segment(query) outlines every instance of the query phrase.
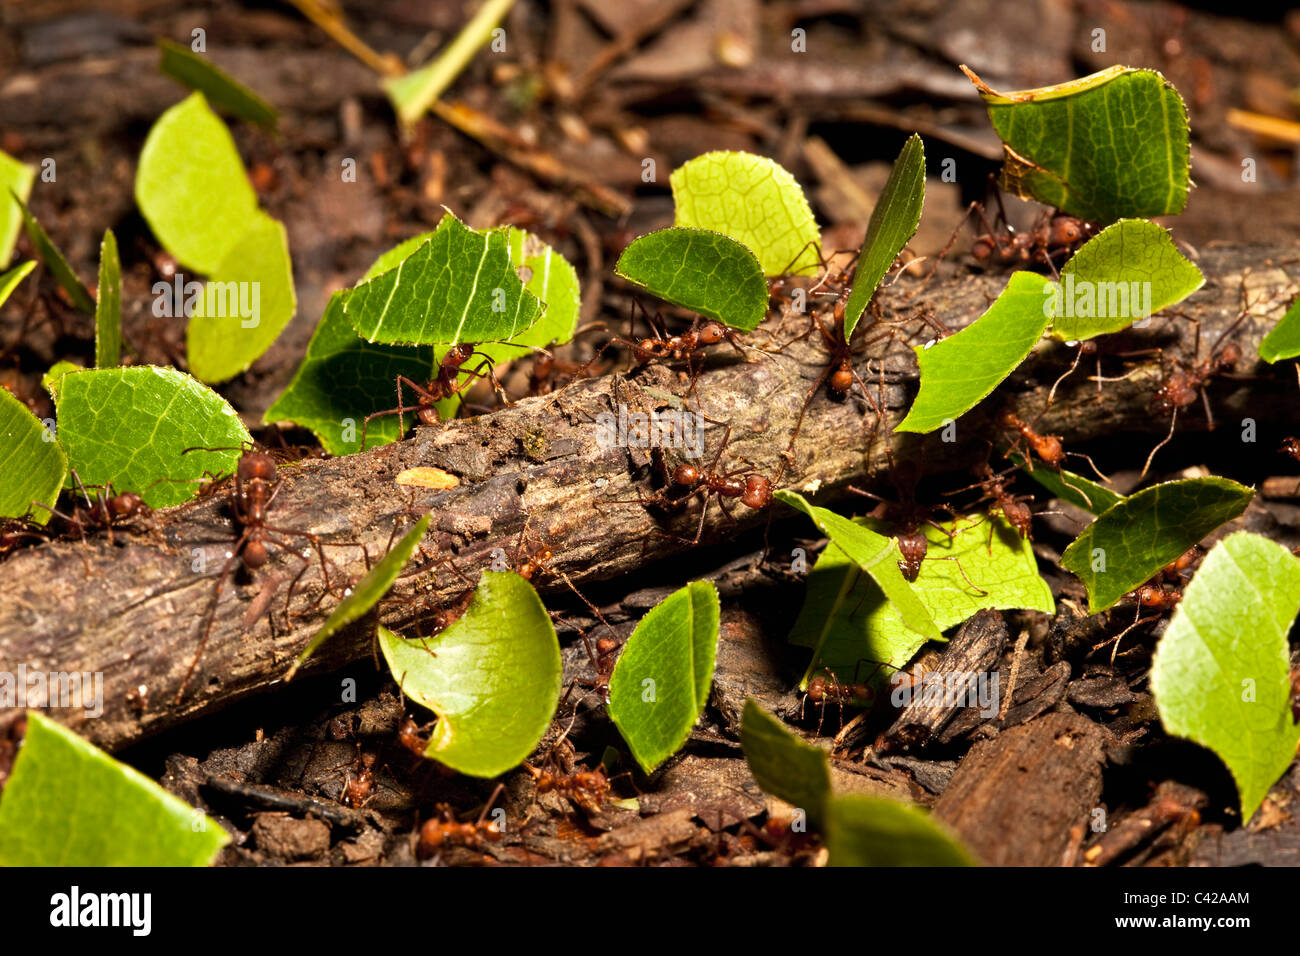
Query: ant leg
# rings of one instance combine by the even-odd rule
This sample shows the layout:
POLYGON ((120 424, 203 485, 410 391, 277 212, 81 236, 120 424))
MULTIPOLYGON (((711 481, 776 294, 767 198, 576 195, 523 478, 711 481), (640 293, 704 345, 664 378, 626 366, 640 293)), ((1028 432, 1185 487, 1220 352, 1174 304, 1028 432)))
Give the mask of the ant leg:
POLYGON ((251 530, 246 528, 220 570, 217 585, 212 602, 205 617, 198 648, 185 673, 173 703, 179 703, 183 698, 184 692, 195 670, 207 643, 223 589, 241 555, 242 548, 248 539, 251 530))
POLYGON ((1143 480, 1146 476, 1157 452, 1163 447, 1171 441, 1175 431, 1178 412, 1178 408, 1174 408, 1171 418, 1169 431, 1165 438, 1154 447, 1148 456, 1139 477, 1139 481, 1143 480))

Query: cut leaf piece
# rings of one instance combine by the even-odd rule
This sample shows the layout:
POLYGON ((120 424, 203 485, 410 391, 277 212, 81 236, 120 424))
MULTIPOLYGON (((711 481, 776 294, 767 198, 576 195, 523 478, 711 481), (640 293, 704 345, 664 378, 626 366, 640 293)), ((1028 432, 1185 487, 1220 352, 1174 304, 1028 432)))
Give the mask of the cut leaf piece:
POLYGON ((804 811, 809 822, 819 827, 823 824, 825 806, 831 795, 831 782, 828 758, 826 752, 801 740, 778 719, 767 712, 753 698, 747 698, 742 716, 741 743, 749 769, 758 785, 765 791, 804 811))
POLYGON ((609 680, 609 713, 640 767, 648 774, 684 744, 707 703, 714 669, 719 628, 720 606, 716 589, 712 583, 696 581, 668 596, 645 615, 627 641, 609 680))
POLYGON ((1004 187, 1022 197, 1039 201, 1086 220, 1105 225, 1126 217, 1152 217, 1181 213, 1186 203, 1189 181, 1189 134, 1186 107, 1176 90, 1158 72, 1116 66, 1083 78, 1052 87, 1001 94, 992 90, 969 70, 962 67, 984 98, 993 127, 1005 145, 1004 187))
POLYGON ((1253 490, 1224 478, 1208 477, 1162 483, 1132 494, 1100 515, 1062 554, 1061 565, 1082 579, 1088 591, 1090 613, 1098 613, 1114 605, 1124 595, 1140 585, 1219 526, 1243 513, 1254 494, 1253 490))
POLYGON ((1288 633, 1300 607, 1300 562, 1282 546, 1250 532, 1236 532, 1212 548, 1197 571, 1156 648, 1151 671, 1151 684, 1166 732, 1188 738, 1214 751, 1230 769, 1238 788, 1242 823, 1249 821, 1271 787, 1295 758, 1300 729, 1292 717, 1288 633))
POLYGON ((825 841, 830 853, 828 865, 839 867, 899 866, 976 866, 975 860, 950 832, 921 809, 888 800, 849 794, 835 797, 828 802, 825 841))
POLYGON ((57 400, 58 387, 63 375, 69 372, 83 371, 84 367, 66 360, 60 360, 50 367, 41 379, 41 386, 47 391, 51 398, 57 400))
POLYGON ((360 336, 373 343, 447 345, 507 340, 531 327, 541 317, 542 304, 525 288, 511 264, 506 229, 494 229, 482 234, 469 228, 448 212, 430 238, 392 269, 367 280, 343 294, 343 309, 360 336))
POLYGON ((752 331, 765 317, 769 300, 768 287, 758 260, 745 246, 722 234, 700 229, 671 228, 648 234, 633 241, 622 253, 615 268, 616 273, 661 298, 742 331, 752 331))
MULTIPOLYGON (((863 681, 874 671, 874 683, 883 688, 896 669, 907 665, 927 639, 904 624, 899 610, 836 544, 830 543, 817 561, 809 577, 804 605, 788 640, 814 652, 800 686, 805 689, 810 679, 827 667, 844 683, 863 681), (875 668, 876 662, 891 666, 875 668)), ((923 529, 929 551, 910 587, 940 631, 962 623, 983 608, 1041 610, 1052 614, 1055 607, 1050 588, 1039 574, 1031 543, 1023 538, 1000 516, 983 520, 968 516, 923 529)), ((889 529, 874 519, 856 518, 852 523, 882 533, 889 529)))
POLYGON ((29 197, 36 174, 35 168, 23 163, 0 150, 0 269, 9 264, 23 219, 20 203, 13 201, 11 193, 24 203, 29 197))
POLYGON ((29 260, 0 275, 0 306, 4 303, 24 278, 36 268, 36 260, 29 260))
POLYGON ((1296 298, 1289 307, 1286 313, 1278 323, 1261 341, 1258 348, 1259 355, 1265 361, 1271 364, 1283 360, 1300 357, 1300 298, 1296 298))
POLYGON ((187 356, 191 372, 202 381, 212 383, 225 381, 245 370, 268 349, 295 314, 296 298, 285 226, 259 211, 205 284, 187 327, 187 356))
POLYGON ((802 512, 851 560, 874 580, 889 601, 895 605, 903 625, 924 640, 942 640, 942 634, 928 611, 903 575, 898 564, 901 556, 893 539, 882 535, 826 509, 811 505, 799 494, 784 489, 774 493, 777 499, 802 512))
POLYGON ((286 683, 290 681, 299 669, 328 638, 367 613, 387 592, 428 531, 431 515, 427 512, 416 524, 365 576, 344 598, 309 642, 284 677, 286 683))
POLYGON ((231 473, 240 455, 240 448, 252 438, 233 409, 217 394, 186 374, 171 368, 140 366, 65 373, 57 389, 58 433, 72 467, 86 486, 111 484, 116 492, 137 491, 153 509, 188 501, 206 472, 215 475, 231 473), (228 450, 184 453, 187 448, 219 448, 228 450))
POLYGON ((551 619, 531 584, 514 572, 484 572, 469 608, 461 618, 433 638, 407 640, 381 626, 378 630, 380 645, 393 676, 405 694, 439 716, 425 755, 459 772, 478 777, 493 777, 520 764, 533 750, 551 722, 559 700, 562 672, 560 650, 551 619))
MULTIPOLYGON (((399 374, 421 383, 428 382, 434 362, 432 347, 395 346, 372 344, 359 337, 343 313, 340 293, 334 293, 307 348, 306 354, 292 382, 265 413, 264 422, 289 421, 310 429, 330 455, 343 455, 358 452, 361 446, 364 419, 371 412, 397 406, 396 379, 399 374)), ((400 439, 397 415, 375 418, 364 428, 366 447, 371 448, 400 439)), ((404 425, 409 428, 416 420, 412 412, 404 416, 404 425)))
POLYGON ((226 74, 207 59, 194 53, 188 48, 161 38, 158 42, 161 52, 160 68, 162 72, 189 88, 202 93, 210 104, 242 119, 267 127, 275 127, 278 113, 267 102, 226 74))
POLYGON ((477 51, 491 40, 493 32, 513 4, 514 0, 486 0, 462 30, 433 61, 421 68, 401 76, 383 80, 382 84, 404 126, 409 126, 416 122, 463 70, 477 51))
POLYGON ((920 222, 924 202, 925 182, 925 160, 923 143, 919 135, 913 134, 907 141, 895 162, 870 219, 845 310, 845 338, 850 339, 857 322, 898 255, 915 234, 920 222))
POLYGON ((100 246, 100 262, 97 293, 98 299, 95 311, 95 365, 101 368, 118 366, 121 361, 121 276, 116 239, 111 230, 106 230, 100 246))
POLYGON ((1094 515, 1098 515, 1122 501, 1123 497, 1106 486, 1063 469, 1059 472, 1047 467, 1040 466, 1028 469, 1022 456, 1012 453, 1006 457, 1054 495, 1094 515))
POLYGON ((53 507, 68 471, 67 457, 51 431, 17 398, 5 389, 0 389, 0 517, 22 518, 30 513, 32 520, 43 524, 49 519, 49 511, 33 506, 33 502, 53 507))
POLYGON ((248 229, 258 208, 255 194, 227 127, 210 108, 202 94, 196 92, 162 114, 151 130, 141 152, 135 183, 135 200, 157 239, 183 266, 207 275, 215 273, 248 229))
POLYGON ((0 800, 0 867, 207 866, 230 838, 217 822, 175 797, 131 767, 118 762, 61 725, 34 711, 28 711, 26 736, 0 800))
POLYGON ((95 301, 56 245, 52 241, 30 211, 27 205, 14 192, 11 196, 17 203, 24 221, 27 234, 38 256, 63 290, 67 293, 74 306, 81 311, 90 314, 95 313, 95 301))
POLYGON ((675 226, 719 232, 747 247, 757 258, 765 276, 813 274, 819 266, 818 251, 820 236, 816 221, 801 186, 787 170, 767 157, 739 151, 713 151, 697 157, 680 166, 670 177, 675 207, 675 226))
POLYGON ((1007 286, 987 311, 968 327, 927 347, 916 347, 920 373, 920 390, 908 414, 895 431, 929 433, 962 416, 991 393, 1027 356, 1041 337, 1049 322, 1045 309, 1054 283, 1035 273, 1020 271, 1012 274, 1007 286))
POLYGON ((1088 241, 1064 266, 1050 307, 1054 335, 1064 340, 1079 341, 1121 330, 1185 298, 1204 284, 1203 273, 1177 250, 1166 229, 1150 221, 1129 219, 1116 222, 1088 241))

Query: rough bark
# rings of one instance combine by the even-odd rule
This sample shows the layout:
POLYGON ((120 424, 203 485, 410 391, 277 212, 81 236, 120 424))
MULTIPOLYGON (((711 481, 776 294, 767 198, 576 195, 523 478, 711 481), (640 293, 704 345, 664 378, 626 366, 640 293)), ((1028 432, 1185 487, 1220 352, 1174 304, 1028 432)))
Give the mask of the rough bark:
MULTIPOLYGON (((526 399, 488 415, 421 429, 403 442, 346 458, 286 465, 272 520, 280 526, 313 532, 326 542, 361 542, 374 558, 413 517, 431 509, 435 517, 425 551, 378 610, 377 619, 396 629, 420 625, 431 609, 460 595, 500 548, 511 566, 544 543, 555 555, 534 580, 543 592, 565 588, 561 573, 575 582, 616 578, 691 547, 665 529, 693 538, 700 499, 676 517, 635 503, 654 487, 652 460, 644 450, 600 446, 596 415, 618 407, 663 408, 682 395, 732 431, 723 462, 746 458, 758 472, 776 477, 804 396, 826 362, 818 335, 775 353, 718 351, 689 393, 682 376, 661 366, 584 381, 552 396, 526 399), (434 465, 459 476, 461 486, 437 493, 395 483, 403 468, 434 465)), ((255 620, 249 612, 267 581, 291 579, 301 559, 273 549, 272 562, 247 579, 239 574, 223 591, 205 651, 181 701, 173 701, 198 644, 202 621, 214 598, 216 574, 235 536, 223 492, 159 514, 152 533, 53 543, 13 554, 0 568, 0 670, 103 672, 104 714, 91 720, 78 709, 53 712, 99 745, 113 749, 273 686, 337 600, 320 592, 320 569, 312 558, 286 616, 284 583, 255 620), (193 569, 201 550, 207 570, 193 569)), ((827 499, 849 482, 868 483, 887 470, 890 444, 895 457, 918 454, 913 436, 888 436, 915 394, 915 359, 901 341, 878 344, 856 367, 885 411, 879 428, 859 394, 843 404, 815 395, 781 485, 827 499)), ((1296 248, 1233 246, 1204 251, 1200 261, 1208 284, 1182 306, 1208 342, 1241 312, 1242 270, 1250 270, 1251 316, 1236 332, 1249 373, 1259 339, 1275 322, 1300 277, 1296 248)), ((1169 421, 1149 408, 1161 365, 1155 360, 1098 393, 1086 364, 1061 386, 1039 426, 1074 442, 1131 431, 1162 434, 1169 421)), ((1046 341, 995 395, 957 423, 955 442, 927 441, 924 462, 929 470, 961 467, 986 454, 989 440, 1001 440, 990 417, 1009 403, 1031 420, 1043 408, 1047 390, 1074 355, 1073 349, 1046 341)), ((879 296, 881 320, 913 332, 917 310, 926 309, 955 331, 977 318, 1006 282, 1006 276, 971 276, 953 269, 923 288, 904 278, 879 296)), ((1218 420, 1290 423, 1300 418, 1290 364, 1272 371, 1260 363, 1251 381, 1220 382, 1211 390, 1218 420)), ((308 669, 320 672, 369 654, 375 616, 332 638, 308 669)), ((1131 336, 1131 349, 1162 345, 1168 355, 1193 355, 1193 322, 1164 317, 1131 336)), ((737 504, 734 525, 711 499, 705 540, 717 540, 767 517, 737 504)), ((359 547, 327 548, 342 574, 365 571, 359 547)), ((1205 427, 1204 415, 1195 407, 1180 417, 1179 430, 1205 427)), ((783 343, 807 321, 795 316, 771 337, 783 343)), ((721 426, 705 434, 706 461, 718 450, 721 426)), ((0 711, 0 725, 16 714, 0 711)), ((1122 360, 1109 358, 1110 375, 1122 360)))

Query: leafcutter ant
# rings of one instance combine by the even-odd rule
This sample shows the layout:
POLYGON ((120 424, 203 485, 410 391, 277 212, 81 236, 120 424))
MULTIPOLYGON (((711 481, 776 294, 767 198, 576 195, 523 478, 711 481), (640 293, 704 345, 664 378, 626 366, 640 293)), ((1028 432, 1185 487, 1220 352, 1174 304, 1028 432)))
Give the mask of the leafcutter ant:
POLYGON ((417 857, 424 860, 433 857, 444 847, 458 846, 481 851, 490 843, 498 842, 503 834, 496 821, 485 822, 493 804, 505 787, 499 783, 474 823, 459 823, 453 811, 445 804, 438 807, 438 816, 428 820, 420 827, 416 851, 417 857))
POLYGON ((869 709, 875 702, 877 693, 875 685, 876 676, 885 668, 899 669, 888 663, 861 658, 856 662, 852 683, 843 683, 829 667, 824 668, 824 675, 820 674, 810 679, 801 710, 800 719, 803 720, 803 708, 809 700, 819 707, 820 715, 816 734, 821 735, 826 706, 834 702, 839 708, 840 723, 843 724, 843 709, 845 704, 869 709), (862 663, 870 663, 875 665, 865 679, 859 680, 862 663))

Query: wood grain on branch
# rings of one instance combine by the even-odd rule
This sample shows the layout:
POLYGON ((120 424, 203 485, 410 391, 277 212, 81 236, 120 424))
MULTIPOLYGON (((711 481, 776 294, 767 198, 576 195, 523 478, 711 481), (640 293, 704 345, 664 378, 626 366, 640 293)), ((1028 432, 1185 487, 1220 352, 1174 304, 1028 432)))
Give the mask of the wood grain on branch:
MULTIPOLYGON (((430 610, 461 595, 499 549, 515 565, 527 521, 525 551, 545 544, 556 556, 534 580, 543 592, 565 588, 560 572, 576 583, 617 578, 690 547, 674 534, 693 537, 699 499, 676 517, 620 500, 651 492, 651 460, 646 450, 602 446, 597 416, 625 406, 648 411, 690 399, 711 419, 731 425, 727 459, 745 458, 761 473, 776 477, 804 396, 825 363, 820 337, 813 335, 777 353, 717 351, 689 396, 681 376, 662 367, 582 381, 556 395, 526 399, 491 414, 419 429, 406 441, 350 457, 282 466, 284 486, 275 504, 273 522, 321 536, 339 579, 365 572, 360 543, 372 558, 425 510, 435 515, 425 547, 377 613, 330 640, 307 670, 326 671, 369 654, 375 618, 396 629, 419 627, 430 610), (459 476, 460 487, 435 493, 395 483, 403 469, 432 465, 459 476)), ((275 685, 338 598, 322 592, 319 566, 312 557, 286 615, 285 592, 303 560, 280 551, 250 579, 236 577, 221 595, 210 639, 182 699, 173 701, 197 648, 203 618, 214 598, 216 576, 235 537, 223 493, 162 512, 149 534, 47 544, 14 554, 0 568, 0 672, 103 672, 103 713, 92 718, 75 708, 52 712, 99 745, 112 750, 275 685), (260 594, 266 610, 251 618, 260 594), (276 594, 260 593, 279 580, 276 594)), ((1243 287, 1252 313, 1235 334, 1247 358, 1238 370, 1256 377, 1214 385, 1213 403, 1218 420, 1289 423, 1300 419, 1291 367, 1251 369, 1258 340, 1271 328, 1300 281, 1300 247, 1229 246, 1208 250, 1199 259, 1208 284, 1180 308, 1199 323, 1164 316, 1130 335, 1133 350, 1155 346, 1190 359, 1198 323, 1204 357, 1216 335, 1241 313, 1243 287)), ((825 501, 850 482, 883 484, 891 443, 896 457, 915 454, 913 437, 889 436, 916 393, 915 360, 900 340, 857 364, 886 413, 872 441, 874 417, 858 394, 844 404, 816 395, 781 483, 825 501)), ((1039 426, 1073 443, 1126 432, 1163 433, 1169 422, 1150 408, 1160 362, 1150 359, 1126 378, 1096 390, 1087 362, 1062 384, 1039 426)), ((924 461, 930 471, 968 466, 1000 438, 990 419, 1009 402, 1030 420, 1043 409, 1048 388, 1073 358, 1074 349, 1047 340, 995 395, 957 423, 956 442, 928 441, 924 461)), ((881 319, 912 333, 918 309, 926 309, 954 331, 976 319, 1004 286, 1006 275, 973 276, 953 268, 918 291, 918 281, 903 277, 878 296, 881 319)), ((732 524, 712 501, 705 538, 715 542, 767 517, 738 505, 732 524)), ((761 329, 750 340, 785 342, 807 326, 797 315, 775 330, 761 329)), ((1180 418, 1179 430, 1206 426, 1196 407, 1180 418)), ((704 435, 707 462, 722 439, 720 425, 704 435)), ((17 715, 0 711, 0 725, 17 715)))

